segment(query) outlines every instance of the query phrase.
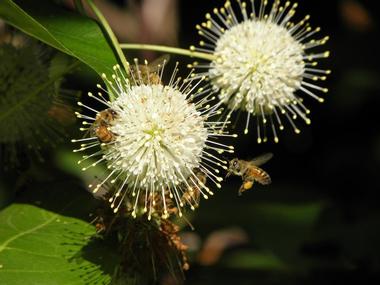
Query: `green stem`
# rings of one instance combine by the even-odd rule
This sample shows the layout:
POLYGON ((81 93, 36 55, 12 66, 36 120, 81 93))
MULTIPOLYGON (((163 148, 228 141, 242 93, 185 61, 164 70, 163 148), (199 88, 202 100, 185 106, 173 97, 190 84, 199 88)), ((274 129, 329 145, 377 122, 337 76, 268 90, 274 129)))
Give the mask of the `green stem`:
POLYGON ((123 52, 116 37, 107 21, 101 12, 94 3, 93 0, 87 0, 87 2, 90 7, 102 25, 104 29, 108 35, 115 50, 125 70, 128 70, 128 64, 123 52))
POLYGON ((139 50, 147 50, 154 51, 163 52, 181 55, 203 59, 211 61, 215 60, 216 58, 217 57, 212 54, 205 53, 201 52, 198 52, 181 48, 172 47, 159 45, 137 44, 121 43, 120 46, 122 49, 139 50))

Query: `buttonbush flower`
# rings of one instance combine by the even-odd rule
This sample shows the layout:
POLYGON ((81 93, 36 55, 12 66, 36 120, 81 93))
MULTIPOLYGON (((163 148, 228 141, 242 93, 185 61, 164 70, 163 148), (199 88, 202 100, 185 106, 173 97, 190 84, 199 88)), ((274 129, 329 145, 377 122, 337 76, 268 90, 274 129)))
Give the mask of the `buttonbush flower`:
POLYGON ((222 179, 218 174, 220 168, 226 169, 227 162, 217 156, 224 151, 233 152, 233 147, 225 145, 217 141, 218 137, 232 136, 222 130, 223 123, 210 119, 220 113, 219 105, 211 105, 214 97, 198 86, 202 80, 193 80, 190 75, 183 80, 176 78, 178 63, 167 86, 162 83, 165 63, 154 73, 147 72, 147 65, 139 66, 137 62, 129 72, 131 80, 125 78, 119 66, 115 66, 112 78, 103 77, 109 88, 108 92, 99 85, 100 92, 96 95, 89 93, 90 97, 102 103, 106 108, 98 112, 92 107, 79 102, 81 106, 92 114, 77 114, 84 122, 85 128, 81 128, 90 136, 72 141, 81 143, 80 148, 74 151, 94 150, 92 154, 84 156, 80 163, 85 164, 88 159, 97 157, 96 161, 84 167, 83 171, 100 163, 105 163, 109 171, 97 185, 88 185, 96 193, 105 183, 114 184, 112 195, 109 200, 115 212, 128 205, 133 217, 146 213, 149 219, 155 212, 166 218, 171 213, 182 215, 182 206, 187 205, 194 209, 198 203, 196 196, 188 194, 195 192, 206 199, 213 194, 212 190, 204 184, 206 178, 220 188, 222 179), (114 101, 107 101, 102 92, 114 96, 114 101))
POLYGON ((233 112, 237 110, 247 112, 246 126, 244 133, 248 133, 250 121, 253 116, 256 122, 258 144, 267 140, 267 127, 269 123, 275 142, 278 142, 277 129, 284 129, 282 119, 287 120, 293 128, 296 133, 300 132, 294 121, 298 117, 302 118, 307 124, 311 124, 308 115, 310 111, 304 106, 302 93, 321 102, 325 100, 315 92, 327 93, 327 89, 318 85, 317 81, 325 80, 330 71, 316 67, 318 60, 329 56, 329 51, 314 52, 313 49, 326 43, 328 37, 317 38, 313 36, 319 32, 321 28, 312 28, 309 23, 309 15, 298 21, 292 21, 298 4, 277 0, 270 6, 267 0, 261 0, 257 1, 251 0, 249 4, 237 0, 236 9, 230 1, 226 1, 223 8, 213 10, 213 15, 206 13, 206 22, 196 26, 199 33, 205 40, 200 41, 200 47, 191 46, 190 50, 210 53, 215 59, 209 64, 193 64, 198 69, 206 69, 206 72, 199 72, 200 77, 207 75, 214 90, 219 93, 219 99, 228 106, 225 113, 227 122, 233 112))

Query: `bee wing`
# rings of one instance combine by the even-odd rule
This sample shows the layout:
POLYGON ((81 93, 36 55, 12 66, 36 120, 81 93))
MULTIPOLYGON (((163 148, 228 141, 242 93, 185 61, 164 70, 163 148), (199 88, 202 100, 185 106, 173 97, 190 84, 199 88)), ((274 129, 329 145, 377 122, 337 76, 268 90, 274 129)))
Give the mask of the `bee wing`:
POLYGON ((270 160, 273 156, 273 153, 265 153, 249 161, 249 163, 255 166, 259 166, 264 164, 270 160))
POLYGON ((168 54, 166 54, 159 57, 148 64, 148 65, 150 72, 157 72, 162 65, 168 63, 170 59, 170 55, 168 54))
POLYGON ((83 138, 91 137, 95 137, 96 135, 96 134, 95 130, 97 126, 96 126, 95 122, 93 122, 84 133, 83 136, 83 138))

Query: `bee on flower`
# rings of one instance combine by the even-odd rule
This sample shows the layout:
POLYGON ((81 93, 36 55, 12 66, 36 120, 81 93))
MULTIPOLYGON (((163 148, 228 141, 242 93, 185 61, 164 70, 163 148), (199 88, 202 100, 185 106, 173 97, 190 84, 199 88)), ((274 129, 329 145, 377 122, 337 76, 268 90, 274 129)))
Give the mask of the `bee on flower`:
POLYGON ((153 78, 147 71, 143 81, 137 59, 128 72, 131 78, 126 78, 119 65, 115 66, 112 78, 102 75, 108 87, 108 91, 98 84, 99 91, 97 95, 89 93, 90 97, 99 102, 105 107, 101 111, 82 103, 77 103, 89 113, 76 113, 83 120, 84 127, 80 129, 88 135, 84 138, 72 140, 81 144, 77 151, 92 151, 92 154, 85 154, 79 164, 85 164, 83 170, 104 163, 109 170, 98 184, 89 186, 95 194, 106 184, 111 184, 113 189, 109 201, 115 212, 128 205, 134 218, 145 213, 149 219, 156 213, 166 219, 172 212, 182 216, 183 207, 188 206, 193 209, 198 205, 195 199, 184 199, 189 188, 195 187, 200 196, 206 199, 213 194, 212 190, 200 180, 200 172, 217 187, 221 187, 220 183, 223 179, 219 176, 220 168, 227 169, 227 162, 219 157, 220 152, 233 152, 233 147, 218 142, 218 138, 234 136, 223 130, 223 123, 212 119, 220 113, 220 104, 212 105, 214 97, 198 85, 203 81, 192 78, 191 73, 184 79, 177 77, 178 62, 166 86, 163 81, 165 62, 155 72, 153 78), (105 94, 116 99, 109 101, 105 94), (93 163, 87 162, 96 159, 93 163))
POLYGON ((330 37, 315 38, 321 28, 312 28, 309 23, 309 15, 298 21, 292 19, 296 13, 297 3, 293 4, 289 1, 275 0, 271 6, 267 0, 251 0, 249 4, 238 0, 236 2, 226 1, 223 8, 215 8, 212 14, 206 14, 206 21, 196 27, 200 36, 204 38, 200 43, 200 47, 191 46, 190 50, 209 54, 212 59, 209 64, 194 63, 193 67, 199 71, 198 77, 207 76, 215 93, 219 93, 219 98, 227 107, 224 114, 227 122, 234 111, 242 111, 247 113, 244 133, 248 134, 250 122, 255 120, 258 144, 267 140, 268 128, 273 135, 274 141, 278 142, 278 130, 284 130, 283 120, 288 121, 296 133, 301 132, 295 123, 295 119, 300 118, 306 123, 310 125, 309 110, 303 103, 304 94, 321 102, 325 100, 316 92, 327 93, 327 88, 321 87, 318 82, 325 80, 330 71, 316 67, 319 60, 329 57, 329 51, 315 51, 316 48, 326 43, 330 37))

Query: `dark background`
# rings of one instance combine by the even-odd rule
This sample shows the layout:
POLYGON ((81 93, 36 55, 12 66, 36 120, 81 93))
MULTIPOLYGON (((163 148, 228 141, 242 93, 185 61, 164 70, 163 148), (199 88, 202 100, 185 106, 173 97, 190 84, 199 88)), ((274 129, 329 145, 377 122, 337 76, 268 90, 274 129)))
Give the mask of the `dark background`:
MULTIPOLYGON (((380 134, 378 111, 380 101, 379 68, 378 12, 375 1, 325 1, 309 0, 299 1, 299 7, 296 15, 300 18, 307 14, 311 14, 311 25, 322 27, 321 36, 330 35, 330 40, 326 46, 332 55, 321 65, 333 70, 325 84, 330 89, 323 104, 307 99, 306 103, 311 109, 312 124, 308 127, 299 123, 301 134, 296 136, 290 129, 281 135, 279 144, 269 143, 257 146, 254 134, 239 137, 236 147, 236 155, 241 158, 250 157, 269 151, 274 153, 274 157, 264 168, 272 175, 273 185, 264 188, 259 186, 239 197, 235 194, 241 182, 238 178, 231 179, 226 187, 212 200, 202 203, 193 223, 203 238, 220 228, 239 227, 249 235, 249 242, 241 247, 236 246, 224 252, 220 260, 213 267, 195 267, 188 273, 189 284, 232 284, 324 284, 332 284, 337 282, 373 284, 379 281, 380 258, 380 212, 379 208, 380 134), (278 268, 256 263, 255 256, 259 251, 276 256, 287 268, 278 268), (312 205, 319 207, 314 216, 309 216, 312 205), (240 266, 230 264, 240 258, 240 266)), ((193 25, 204 20, 204 14, 212 10, 220 1, 181 1, 181 45, 190 45, 197 36, 193 25)))

